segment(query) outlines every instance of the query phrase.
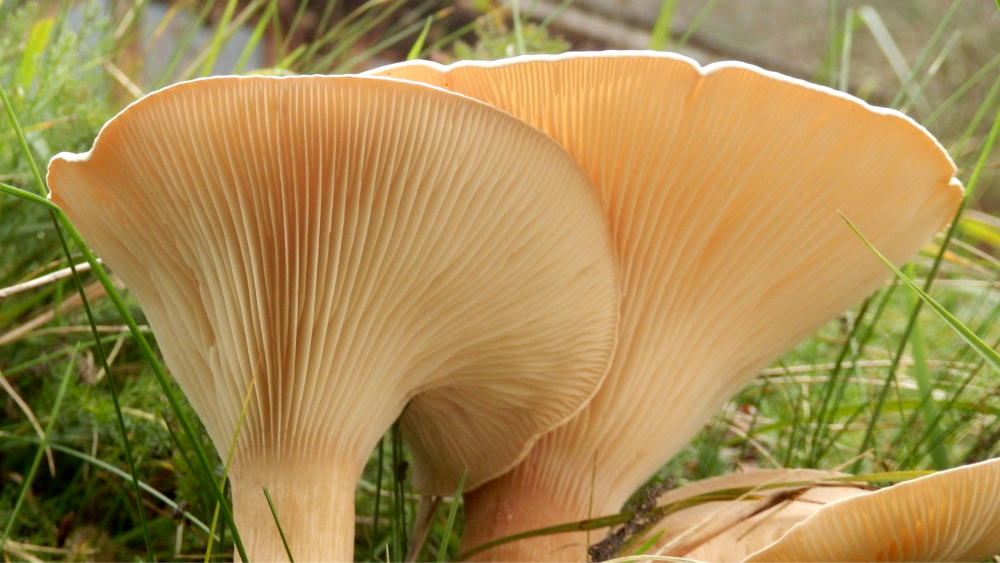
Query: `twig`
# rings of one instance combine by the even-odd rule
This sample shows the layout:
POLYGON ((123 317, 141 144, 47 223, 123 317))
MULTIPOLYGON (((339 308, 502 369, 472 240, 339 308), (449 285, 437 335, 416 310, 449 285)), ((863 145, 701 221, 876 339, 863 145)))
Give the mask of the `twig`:
MULTIPOLYGON (((50 306, 47 311, 37 315, 20 326, 0 336, 0 346, 22 339, 29 332, 55 319, 57 315, 66 313, 81 306, 82 300, 79 294, 73 294, 57 305, 50 306)), ((93 301, 100 297, 105 295, 105 291, 100 282, 96 281, 86 286, 85 291, 88 301, 93 301)))
MULTIPOLYGON (((0 299, 25 291, 46 285, 53 282, 72 276, 72 269, 67 267, 31 280, 5 288, 0 289, 0 299)), ((78 272, 84 272, 90 270, 90 263, 84 262, 75 266, 78 272)), ((103 263, 99 258, 98 263, 103 263)))

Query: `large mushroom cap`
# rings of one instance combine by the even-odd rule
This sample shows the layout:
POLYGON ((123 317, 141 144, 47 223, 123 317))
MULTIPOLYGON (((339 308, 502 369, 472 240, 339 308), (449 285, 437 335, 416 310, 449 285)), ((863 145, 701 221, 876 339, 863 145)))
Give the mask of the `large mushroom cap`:
MULTIPOLYGON (((472 541, 617 511, 628 495, 687 443, 725 399, 739 390, 763 367, 880 285, 889 272, 842 221, 841 212, 880 250, 898 264, 913 255, 953 214, 963 193, 950 158, 924 129, 898 112, 873 107, 844 94, 739 63, 721 63, 702 68, 689 59, 665 53, 604 52, 524 57, 494 63, 464 62, 447 67, 424 62, 403 63, 371 71, 378 75, 431 84, 483 100, 536 126, 558 141, 580 163, 602 194, 622 262, 624 295, 619 345, 605 384, 580 416, 543 438, 521 467, 470 497, 466 505, 472 529, 490 530, 472 541), (551 507, 544 514, 531 511, 538 504, 551 507)), ((571 551, 486 553, 493 558, 586 556, 582 546, 571 551)))
POLYGON ((167 362, 221 452, 227 450, 252 378, 254 383, 234 462, 233 480, 268 484, 261 466, 306 483, 311 466, 319 477, 336 465, 357 476, 375 443, 416 393, 432 393, 434 411, 414 439, 446 454, 450 470, 425 483, 430 491, 451 492, 464 469, 472 486, 512 466, 536 436, 571 416, 591 396, 605 373, 615 340, 619 294, 618 266, 602 206, 588 179, 566 152, 539 131, 483 103, 427 86, 375 77, 306 77, 223 77, 182 83, 142 98, 106 125, 89 154, 58 154, 48 166, 52 197, 132 290, 147 316, 167 362))
POLYGON ((1000 555, 1000 458, 940 472, 870 493, 831 503, 789 530, 781 539, 746 559, 753 562, 802 561, 856 562, 865 561, 982 561, 1000 555))

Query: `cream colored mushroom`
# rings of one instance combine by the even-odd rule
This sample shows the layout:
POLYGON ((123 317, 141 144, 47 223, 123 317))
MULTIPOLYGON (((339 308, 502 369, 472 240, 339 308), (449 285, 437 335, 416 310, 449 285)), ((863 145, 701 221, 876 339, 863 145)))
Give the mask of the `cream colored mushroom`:
POLYGON ((661 507, 682 506, 699 497, 722 491, 741 493, 736 499, 701 502, 671 513, 652 528, 646 537, 660 536, 647 553, 706 561, 739 561, 780 538, 789 528, 802 521, 829 503, 845 498, 867 494, 868 489, 856 484, 829 480, 846 475, 834 472, 806 469, 775 469, 733 474, 702 480, 668 492, 659 498, 657 504, 661 507))
POLYGON ((812 561, 848 562, 927 561, 982 561, 1000 555, 1000 458, 937 473, 870 493, 831 503, 792 528, 776 542, 747 558, 747 562, 812 561))
POLYGON ((660 508, 679 508, 652 527, 645 537, 661 534, 648 554, 708 562, 767 561, 824 561, 842 563, 866 561, 983 561, 1000 553, 1000 458, 934 474, 873 492, 842 480, 843 474, 807 469, 766 470, 723 476, 699 481, 664 494, 657 500, 660 508), (722 494, 733 500, 699 500, 722 494))
POLYGON ((435 476, 451 488, 465 469, 473 486, 513 466, 536 436, 578 411, 604 376, 616 338, 619 295, 618 265, 602 205, 587 177, 561 147, 534 128, 481 102, 426 86, 377 77, 229 77, 198 80, 169 87, 134 103, 104 127, 90 153, 57 155, 48 167, 52 197, 124 281, 142 306, 171 371, 206 426, 219 452, 229 450, 245 395, 250 397, 231 470, 235 517, 251 560, 283 560, 286 556, 261 488, 268 487, 294 557, 303 560, 353 560, 354 487, 374 445, 417 392, 430 397, 415 442, 449 457, 451 472, 435 476))
MULTIPOLYGON (((682 56, 649 52, 607 52, 525 57, 491 63, 463 62, 447 67, 420 61, 376 69, 372 74, 435 85, 485 101, 534 125, 559 142, 580 163, 602 194, 623 267, 624 296, 619 344, 607 380, 588 407, 568 424, 545 436, 516 469, 466 495, 465 548, 515 533, 617 512, 630 494, 689 441, 721 404, 769 363, 884 282, 888 271, 843 222, 841 212, 895 263, 906 261, 951 218, 963 194, 952 162, 926 130, 898 112, 873 107, 845 94, 739 63, 720 63, 703 68, 682 56)), ((511 543, 478 555, 484 560, 586 560, 586 536, 583 532, 544 536, 511 543)), ((421 410, 419 399, 403 419, 412 427, 421 410)))

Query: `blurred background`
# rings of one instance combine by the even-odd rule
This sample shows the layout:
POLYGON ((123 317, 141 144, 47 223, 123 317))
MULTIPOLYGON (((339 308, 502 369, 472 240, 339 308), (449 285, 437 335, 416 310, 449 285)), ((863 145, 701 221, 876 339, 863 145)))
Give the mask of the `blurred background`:
MULTIPOLYGON (((206 47, 218 42, 210 74, 272 69, 298 73, 339 73, 360 71, 416 56, 446 63, 462 58, 493 59, 520 54, 513 23, 517 12, 526 53, 553 53, 569 50, 652 49, 677 51, 704 64, 735 59, 846 91, 875 104, 896 107, 915 118, 945 142, 960 138, 1000 73, 1000 11, 992 0, 801 0, 794 2, 775 0, 495 0, 341 0, 239 0, 108 0, 76 3, 66 15, 63 0, 43 0, 43 11, 55 18, 65 17, 72 27, 82 25, 86 13, 101 12, 113 25, 117 44, 113 74, 133 96, 189 76, 191 62, 204 57, 206 47), (419 50, 411 52, 419 38, 419 50)), ((992 210, 998 207, 989 189, 981 189, 981 204, 992 210)), ((9 12, 36 3, 7 0, 3 10, 9 12)), ((123 92, 120 102, 130 101, 123 92)))

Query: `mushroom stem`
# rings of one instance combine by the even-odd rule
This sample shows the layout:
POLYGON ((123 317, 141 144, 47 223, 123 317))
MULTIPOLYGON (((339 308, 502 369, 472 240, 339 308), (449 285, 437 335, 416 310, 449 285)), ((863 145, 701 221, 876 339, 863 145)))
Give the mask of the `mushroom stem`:
MULTIPOLYGON (((589 511, 578 504, 577 499, 592 498, 589 483, 573 483, 571 479, 547 479, 545 474, 557 476, 558 472, 544 471, 530 462, 534 456, 529 456, 528 462, 464 495, 466 510, 465 530, 460 551, 466 551, 493 540, 528 531, 618 513, 618 507, 602 500, 596 489, 589 511)), ((589 561, 588 546, 604 538, 607 529, 567 532, 538 536, 509 542, 473 555, 469 561, 589 561)))
POLYGON ((283 465, 259 465, 231 477, 234 517, 244 541, 248 556, 253 561, 289 561, 282 539, 262 488, 266 486, 269 493, 293 558, 299 561, 352 561, 354 544, 354 493, 361 471, 352 460, 348 463, 297 465, 287 462, 283 465))

